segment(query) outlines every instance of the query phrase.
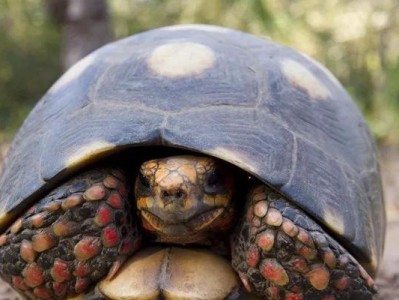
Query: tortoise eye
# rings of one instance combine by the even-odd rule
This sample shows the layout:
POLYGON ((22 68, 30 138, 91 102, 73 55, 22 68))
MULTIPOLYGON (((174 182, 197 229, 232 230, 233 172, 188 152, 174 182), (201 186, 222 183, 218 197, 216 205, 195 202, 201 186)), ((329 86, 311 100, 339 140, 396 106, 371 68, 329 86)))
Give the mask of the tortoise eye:
POLYGON ((206 178, 205 187, 204 185, 205 191, 206 193, 211 194, 224 193, 225 191, 225 174, 217 170, 215 170, 206 178))
POLYGON ((145 177, 141 172, 139 175, 139 180, 142 186, 144 186, 146 188, 150 188, 150 183, 147 177, 145 177))

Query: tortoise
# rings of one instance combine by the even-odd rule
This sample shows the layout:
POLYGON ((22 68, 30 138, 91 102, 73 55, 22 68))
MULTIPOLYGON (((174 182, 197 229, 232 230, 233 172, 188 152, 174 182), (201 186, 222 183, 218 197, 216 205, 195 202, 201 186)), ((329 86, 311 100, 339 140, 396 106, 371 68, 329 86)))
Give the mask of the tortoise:
POLYGON ((244 299, 250 297, 277 299, 371 299, 376 292, 374 281, 383 250, 385 223, 384 207, 375 145, 362 115, 342 86, 326 68, 307 56, 272 41, 230 29, 206 25, 179 25, 151 30, 107 45, 89 55, 70 69, 41 99, 23 124, 10 149, 0 181, 0 228, 0 271, 2 278, 27 298, 60 299, 81 295, 121 299, 123 288, 136 279, 137 294, 130 299, 147 299, 142 285, 155 281, 153 299, 244 299), (195 279, 179 280, 170 284, 174 292, 166 293, 163 284, 176 272, 162 267, 166 261, 155 257, 165 257, 183 273, 195 264, 195 279), (220 292, 218 286, 228 286, 224 279, 232 276, 234 290, 220 292), (232 270, 211 271, 213 266, 222 265, 227 261, 232 270), (213 287, 212 296, 195 294, 207 290, 206 279, 213 287), (180 292, 188 287, 189 292, 182 297, 180 292), (167 276, 157 280, 160 271, 167 276))

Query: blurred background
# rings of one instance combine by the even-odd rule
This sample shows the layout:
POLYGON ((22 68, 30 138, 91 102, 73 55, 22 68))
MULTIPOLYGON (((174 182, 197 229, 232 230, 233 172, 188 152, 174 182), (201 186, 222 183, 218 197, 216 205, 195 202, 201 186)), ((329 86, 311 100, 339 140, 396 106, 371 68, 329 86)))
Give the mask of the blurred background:
POLYGON ((0 140, 9 141, 31 108, 67 67, 83 55, 102 44, 145 30, 166 25, 182 23, 199 23, 216 24, 238 29, 269 38, 297 49, 322 62, 335 74, 351 94, 366 116, 373 132, 381 145, 399 145, 399 68, 399 2, 395 0, 332 0, 328 1, 306 0, 293 1, 287 0, 275 1, 265 0, 126 0, 0 0, 0 140))
POLYGON ((389 295, 389 299, 399 299, 399 256, 397 247, 391 242, 399 238, 399 155, 399 0, 332 0, 328 1, 308 0, 166 0, 0 0, 0 166, 9 143, 29 111, 61 74, 80 58, 105 43, 156 27, 184 23, 200 23, 221 25, 256 34, 290 46, 318 60, 335 74, 352 96, 366 117, 380 148, 385 193, 387 200, 388 218, 390 222, 387 243, 386 267, 382 270, 391 270, 381 274, 382 286, 394 288, 395 292, 389 295))

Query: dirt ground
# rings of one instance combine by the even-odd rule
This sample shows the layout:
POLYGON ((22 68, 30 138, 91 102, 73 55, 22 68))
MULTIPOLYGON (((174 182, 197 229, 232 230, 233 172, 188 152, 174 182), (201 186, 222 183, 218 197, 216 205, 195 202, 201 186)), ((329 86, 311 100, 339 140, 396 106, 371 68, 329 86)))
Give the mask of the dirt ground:
MULTIPOLYGON (((399 195, 399 148, 385 148, 380 151, 381 159, 381 167, 386 205, 387 216, 388 222, 385 249, 384 259, 377 278, 377 282, 379 293, 375 300, 399 300, 399 224, 399 199, 397 195, 399 195)), ((18 295, 14 294, 8 286, 0 283, 0 300, 16 300, 20 299, 18 295)), ((7 147, 0 144, 0 173, 1 171, 2 159, 7 151, 7 147)))

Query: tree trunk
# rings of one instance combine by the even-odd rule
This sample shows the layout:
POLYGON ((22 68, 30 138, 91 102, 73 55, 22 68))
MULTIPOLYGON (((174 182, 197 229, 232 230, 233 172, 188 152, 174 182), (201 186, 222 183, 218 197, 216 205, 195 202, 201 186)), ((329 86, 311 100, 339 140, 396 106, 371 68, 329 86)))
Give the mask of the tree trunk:
POLYGON ((62 62, 65 70, 89 53, 112 40, 113 36, 111 28, 107 4, 106 0, 46 0, 47 9, 51 18, 61 26, 62 36, 62 62))

